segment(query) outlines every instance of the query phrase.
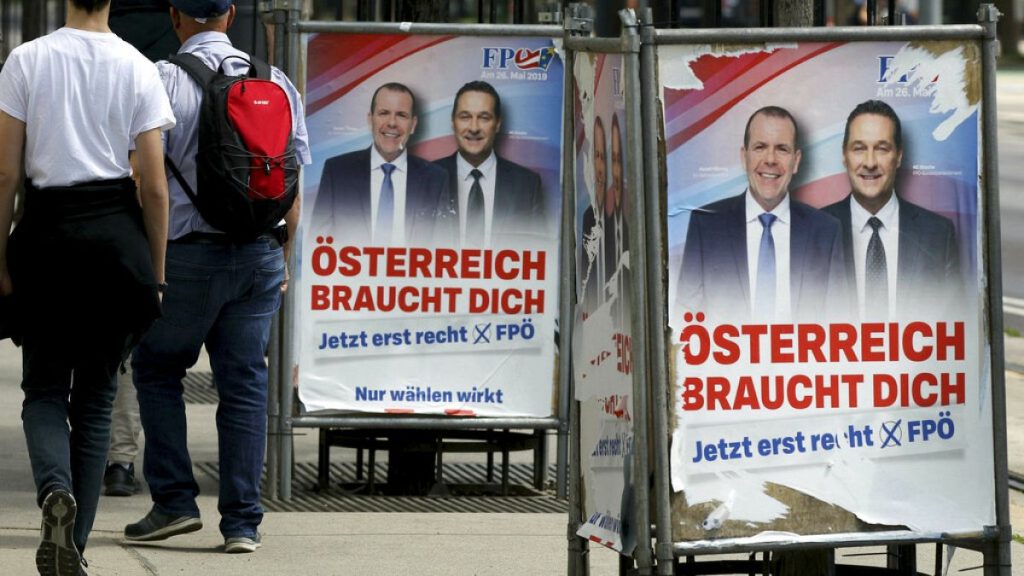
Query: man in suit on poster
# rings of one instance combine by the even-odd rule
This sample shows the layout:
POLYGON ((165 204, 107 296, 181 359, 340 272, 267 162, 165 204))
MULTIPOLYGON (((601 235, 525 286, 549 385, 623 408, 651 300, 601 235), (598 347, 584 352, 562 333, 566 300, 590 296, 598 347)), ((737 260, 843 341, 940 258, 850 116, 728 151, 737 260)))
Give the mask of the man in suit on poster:
POLYGON ((625 321, 632 292, 628 266, 624 261, 623 256, 629 249, 627 220, 625 214, 625 203, 623 142, 618 115, 613 112, 610 131, 611 183, 606 194, 606 201, 608 208, 607 228, 605 242, 605 268, 608 272, 609 281, 614 280, 614 289, 617 300, 614 306, 613 319, 617 327, 622 327, 625 321))
POLYGON ((600 117, 596 115, 592 132, 592 155, 594 171, 594 187, 591 205, 587 207, 582 217, 582 234, 578 249, 577 277, 581 283, 579 298, 585 315, 591 314, 604 302, 603 293, 606 279, 605 270, 605 206, 607 190, 607 146, 604 125, 600 117))
POLYGON ((502 123, 501 99, 492 85, 483 81, 470 81, 458 90, 452 107, 452 127, 458 151, 435 162, 448 173, 453 210, 458 215, 460 244, 473 247, 501 247, 553 236, 546 221, 540 176, 531 170, 497 155, 494 148, 502 123))
POLYGON ((434 164, 408 153, 407 144, 416 127, 415 97, 409 88, 397 82, 390 82, 378 87, 371 100, 370 112, 367 117, 373 140, 371 147, 330 158, 325 163, 313 211, 311 228, 316 235, 332 235, 336 242, 354 244, 427 246, 452 241, 449 189, 446 174, 434 164))
POLYGON ((832 303, 843 304, 846 295, 839 223, 832 217, 790 198, 788 185, 799 168, 801 152, 797 145, 797 124, 791 114, 782 107, 768 106, 758 110, 747 120, 740 160, 747 174, 748 186, 744 193, 699 207, 691 214, 677 291, 677 307, 694 312, 703 312, 711 323, 753 320, 761 322, 819 320, 832 303))
POLYGON ((863 319, 889 319, 900 315, 914 320, 923 313, 939 317, 955 312, 962 290, 958 250, 953 223, 948 219, 910 202, 895 193, 895 181, 903 156, 902 128, 899 118, 889 104, 876 100, 868 100, 856 106, 847 119, 843 143, 843 160, 852 191, 846 198, 823 209, 840 221, 844 242, 844 262, 852 287, 856 279, 856 297, 851 296, 850 303, 863 319))

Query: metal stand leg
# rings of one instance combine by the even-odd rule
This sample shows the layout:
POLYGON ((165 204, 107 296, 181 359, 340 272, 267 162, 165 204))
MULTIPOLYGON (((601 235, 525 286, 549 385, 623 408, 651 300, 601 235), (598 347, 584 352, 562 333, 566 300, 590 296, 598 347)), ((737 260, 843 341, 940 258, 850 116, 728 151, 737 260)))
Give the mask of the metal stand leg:
POLYGON ((322 427, 319 431, 318 471, 318 490, 323 491, 327 490, 329 486, 329 469, 330 447, 328 436, 328 429, 322 427))
POLYGON ((891 545, 887 547, 887 567, 896 570, 895 573, 901 576, 914 576, 916 573, 916 550, 914 545, 891 545))
POLYGON ((534 450, 534 488, 537 490, 543 490, 547 477, 547 438, 544 430, 538 430, 534 432, 534 439, 535 443, 534 450))

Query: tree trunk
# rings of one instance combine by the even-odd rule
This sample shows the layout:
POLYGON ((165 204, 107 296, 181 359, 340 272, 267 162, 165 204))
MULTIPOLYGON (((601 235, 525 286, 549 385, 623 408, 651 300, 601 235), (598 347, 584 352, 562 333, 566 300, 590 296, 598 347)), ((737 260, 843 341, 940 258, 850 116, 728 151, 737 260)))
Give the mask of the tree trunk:
POLYGON ((1001 14, 997 28, 998 37, 1000 44, 1002 56, 1009 57, 1015 59, 1020 57, 1018 46, 1020 39, 1021 27, 1016 15, 1016 0, 995 0, 994 4, 1001 14))
POLYGON ((806 0, 776 0, 775 7, 774 21, 780 26, 785 27, 811 27, 814 23, 814 3, 806 0))

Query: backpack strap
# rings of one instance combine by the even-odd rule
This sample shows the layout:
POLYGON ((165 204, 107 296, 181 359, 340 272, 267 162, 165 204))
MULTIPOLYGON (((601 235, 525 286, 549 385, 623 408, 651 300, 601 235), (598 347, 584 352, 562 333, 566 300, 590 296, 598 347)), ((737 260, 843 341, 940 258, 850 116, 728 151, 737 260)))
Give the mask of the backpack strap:
MULTIPOLYGON (((260 79, 271 80, 271 68, 269 64, 254 56, 250 56, 251 69, 254 69, 256 73, 255 77, 260 79)), ((251 70, 249 75, 253 75, 251 70)))
POLYGON ((228 60, 233 58, 243 61, 250 65, 246 76, 252 78, 267 80, 271 80, 271 68, 268 64, 254 56, 246 54, 245 56, 239 55, 229 55, 222 60, 216 72, 224 74, 224 63, 228 60))
POLYGON ((169 155, 165 154, 164 156, 165 164, 170 170, 174 177, 179 183, 181 187, 188 197, 194 206, 197 204, 197 195, 187 182, 183 175, 175 164, 171 159, 169 155))
POLYGON ((205 89, 215 76, 216 72, 209 67, 198 57, 190 53, 178 53, 171 57, 168 61, 183 69, 197 83, 205 89))

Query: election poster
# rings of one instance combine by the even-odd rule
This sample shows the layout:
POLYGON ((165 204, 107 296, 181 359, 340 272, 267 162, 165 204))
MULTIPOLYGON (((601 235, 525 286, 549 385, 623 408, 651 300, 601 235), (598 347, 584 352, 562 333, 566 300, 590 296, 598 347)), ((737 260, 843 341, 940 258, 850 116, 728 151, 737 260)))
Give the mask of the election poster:
POLYGON ((628 555, 634 549, 632 458, 633 454, 632 327, 630 301, 633 288, 630 273, 626 197, 633 188, 626 170, 624 60, 623 55, 578 53, 574 62, 575 222, 577 301, 573 334, 573 360, 576 398, 580 407, 580 447, 583 490, 582 524, 577 535, 628 555))
POLYGON ((671 470, 675 541, 737 539, 763 542, 842 533, 896 531, 918 537, 975 532, 995 523, 990 360, 983 298, 981 152, 981 48, 975 41, 849 42, 659 47, 659 83, 662 90, 667 173, 668 317, 671 328, 672 415, 671 470))
POLYGON ((299 396, 308 411, 334 410, 365 413, 546 417, 553 413, 558 303, 558 225, 560 214, 563 66, 553 38, 324 33, 305 36, 307 124, 314 161, 303 173, 299 291, 296 320, 299 396))

